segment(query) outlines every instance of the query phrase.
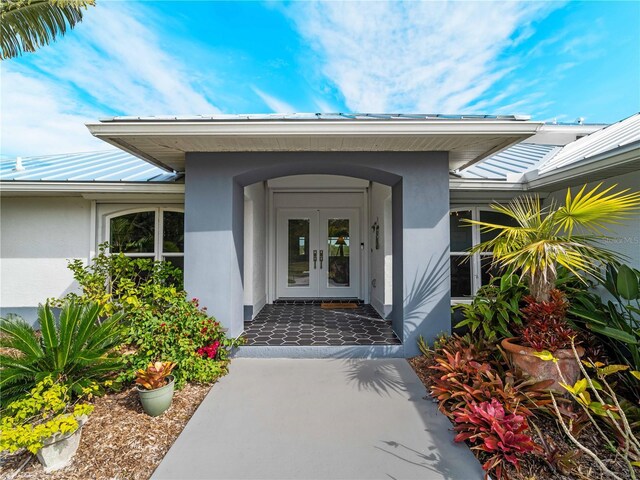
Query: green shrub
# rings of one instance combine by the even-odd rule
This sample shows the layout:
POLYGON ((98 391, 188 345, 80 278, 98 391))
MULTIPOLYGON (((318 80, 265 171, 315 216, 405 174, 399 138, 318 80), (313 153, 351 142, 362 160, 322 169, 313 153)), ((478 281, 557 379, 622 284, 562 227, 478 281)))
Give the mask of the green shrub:
POLYGON ((107 254, 107 244, 101 244, 99 253, 87 267, 80 261, 71 262, 69 266, 83 291, 82 300, 100 302, 102 313, 123 310, 127 329, 124 342, 129 348, 124 348, 123 360, 124 366, 120 379, 128 381, 133 380, 136 371, 155 361, 169 361, 177 363, 174 373, 177 388, 181 388, 186 382, 210 382, 227 373, 228 356, 230 348, 239 344, 238 340, 228 339, 219 323, 199 307, 197 300, 189 300, 182 288, 181 271, 169 263, 127 257, 122 254, 107 254))
POLYGON ((496 340, 500 338, 513 336, 513 328, 522 326, 522 314, 520 310, 521 302, 526 291, 526 287, 517 274, 508 273, 502 276, 493 278, 490 283, 481 287, 470 304, 462 304, 454 305, 453 310, 462 310, 464 318, 457 324, 455 328, 468 327, 473 335, 481 335, 488 340, 496 340))
POLYGON ((121 343, 123 330, 120 321, 122 314, 116 314, 100 322, 98 321, 99 305, 95 303, 82 304, 72 300, 64 303, 57 320, 48 304, 38 308, 39 333, 30 325, 23 320, 0 319, 0 346, 16 350, 14 355, 7 353, 0 354, 0 388, 2 392, 2 406, 31 390, 38 382, 49 376, 66 384, 74 394, 80 394, 84 389, 95 382, 104 384, 121 366, 119 354, 113 350, 121 343))
MULTIPOLYGON (((71 404, 67 385, 54 382, 51 376, 47 376, 36 384, 27 396, 11 403, 6 408, 0 421, 0 451, 12 453, 23 448, 34 454, 42 448, 45 440, 55 435, 74 433, 79 427, 81 421, 93 411, 93 406, 86 403, 71 404)), ((88 387, 84 393, 89 393, 94 390, 88 387)))
MULTIPOLYGON (((90 264, 86 265, 79 259, 70 262, 68 268, 73 272, 74 278, 82 289, 82 295, 70 294, 65 299, 76 298, 80 301, 87 302, 95 302, 101 305, 101 314, 106 315, 122 310, 127 311, 138 307, 153 300, 155 296, 183 290, 182 271, 168 262, 161 262, 148 259, 128 257, 121 253, 108 254, 108 244, 104 243, 99 246, 99 251, 90 264)), ((61 300, 50 299, 50 303, 55 304, 61 300)))
POLYGON ((176 363, 174 374, 177 388, 181 388, 186 382, 208 383, 227 373, 228 355, 231 347, 238 345, 238 341, 226 337, 225 332, 218 322, 199 307, 197 299, 188 300, 184 292, 175 292, 171 295, 156 297, 152 303, 146 303, 129 313, 129 328, 127 343, 133 347, 132 352, 124 356, 126 367, 125 380, 132 380, 137 369, 146 368, 151 361, 171 361, 176 363))

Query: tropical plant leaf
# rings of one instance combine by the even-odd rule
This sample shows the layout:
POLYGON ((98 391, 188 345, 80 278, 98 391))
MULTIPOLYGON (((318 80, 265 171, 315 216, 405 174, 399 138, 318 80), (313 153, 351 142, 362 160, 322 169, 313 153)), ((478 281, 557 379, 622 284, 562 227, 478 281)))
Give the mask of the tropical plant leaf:
POLYGON ((0 356, 2 397, 2 405, 6 405, 17 395, 30 390, 37 382, 50 375, 54 378, 60 378, 71 386, 87 379, 104 380, 121 366, 120 358, 113 349, 122 339, 121 314, 105 320, 101 325, 97 321, 97 308, 94 304, 83 305, 75 301, 64 303, 57 323, 49 305, 41 306, 39 312, 40 327, 43 334, 42 345, 38 344, 34 328, 24 322, 0 322, 3 340, 7 344, 19 350, 20 354, 15 357, 0 356))
POLYGON ((52 311, 48 304, 44 306, 40 305, 38 309, 38 319, 40 326, 41 333, 45 347, 45 348, 50 349, 54 348, 58 342, 54 316, 52 311))
POLYGON ((587 327, 594 332, 602 334, 622 342, 630 344, 638 344, 638 339, 631 334, 613 327, 597 325, 595 324, 587 324, 587 327))
POLYGON ((631 193, 627 190, 613 192, 616 185, 602 190, 599 185, 589 191, 584 186, 574 195, 568 189, 564 204, 560 206, 552 200, 546 208, 542 206, 540 198, 536 195, 521 196, 514 199, 506 205, 494 204, 491 209, 510 217, 517 225, 504 225, 474 220, 463 220, 467 223, 478 225, 483 232, 493 232, 493 238, 471 248, 470 253, 492 252, 494 266, 519 270, 528 281, 531 293, 538 301, 545 300, 550 290, 554 288, 558 268, 563 267, 581 281, 586 283, 586 276, 600 277, 599 264, 620 261, 620 255, 603 247, 602 236, 609 226, 629 218, 640 209, 640 192, 631 193))
POLYGON ((608 322, 608 318, 594 308, 590 310, 580 307, 572 306, 569 309, 569 313, 582 319, 591 322, 595 323, 599 325, 606 326, 608 322))
POLYGON ((18 318, 12 320, 0 319, 0 345, 18 350, 25 356, 32 360, 42 356, 43 351, 32 327, 22 319, 18 318))
POLYGON ((616 281, 617 290, 621 297, 626 300, 636 300, 639 296, 639 280, 637 274, 630 268, 626 265, 622 264, 618 269, 617 282, 616 281))
POLYGON ((68 28, 72 28, 83 19, 84 10, 89 6, 95 5, 95 0, 1 0, 0 5, 0 34, 1 58, 6 59, 18 56, 25 52, 32 52, 56 39, 57 36, 65 34, 68 28))

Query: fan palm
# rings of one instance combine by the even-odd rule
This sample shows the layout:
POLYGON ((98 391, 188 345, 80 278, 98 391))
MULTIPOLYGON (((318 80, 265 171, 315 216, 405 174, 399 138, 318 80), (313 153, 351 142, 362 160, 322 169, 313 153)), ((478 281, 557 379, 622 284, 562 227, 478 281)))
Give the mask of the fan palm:
POLYGON ((629 189, 617 192, 612 191, 617 185, 601 190, 601 184, 586 192, 586 185, 575 195, 568 189, 563 205, 554 200, 544 208, 538 195, 518 197, 506 205, 494 204, 490 207, 515 221, 516 226, 510 226, 471 220, 466 222, 479 225, 482 232, 493 232, 495 237, 472 248, 472 253, 492 251, 494 266, 518 269, 526 280, 531 294, 538 301, 548 301, 550 291, 554 288, 557 275, 557 268, 560 264, 584 282, 586 275, 598 275, 601 263, 620 261, 620 256, 602 246, 607 237, 603 235, 613 225, 622 223, 640 209, 640 192, 629 193, 629 189))
POLYGON ((0 0, 0 35, 1 55, 2 59, 12 58, 20 55, 24 52, 33 52, 38 48, 48 44, 59 35, 63 35, 68 28, 72 28, 83 19, 83 9, 95 5, 95 0, 0 0))
POLYGON ((0 346, 15 350, 15 356, 5 351, 0 356, 0 387, 3 405, 20 395, 31 390, 37 382, 49 375, 67 384, 77 393, 94 381, 99 382, 105 379, 121 365, 119 357, 113 350, 122 340, 121 314, 115 315, 101 322, 98 321, 99 305, 95 303, 83 304, 70 301, 64 304, 57 322, 49 305, 40 306, 38 311, 39 335, 33 327, 21 319, 0 319, 0 346))

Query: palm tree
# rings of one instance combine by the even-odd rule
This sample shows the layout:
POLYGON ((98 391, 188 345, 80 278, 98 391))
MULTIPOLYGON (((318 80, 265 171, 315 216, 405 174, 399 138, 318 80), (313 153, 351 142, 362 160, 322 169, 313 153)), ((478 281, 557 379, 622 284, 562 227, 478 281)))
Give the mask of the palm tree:
POLYGON ((600 184, 586 193, 586 184, 574 197, 569 188, 563 205, 554 200, 544 208, 538 195, 529 195, 516 198, 506 205, 496 204, 491 205, 492 209, 515 220, 516 226, 501 225, 467 219, 467 223, 478 224, 483 232, 495 232, 495 237, 474 247, 471 253, 492 251, 494 265, 503 268, 508 267, 520 270, 528 284, 531 295, 538 301, 547 301, 557 278, 557 266, 561 265, 583 281, 585 275, 598 275, 601 263, 619 261, 621 256, 601 246, 607 238, 603 235, 611 225, 620 224, 640 209, 640 192, 629 193, 629 189, 618 192, 612 192, 616 185, 602 190, 600 184))
POLYGON ((48 44, 59 35, 63 35, 68 28, 72 28, 83 19, 83 9, 95 5, 95 0, 0 0, 0 33, 1 59, 6 59, 18 56, 25 52, 33 52, 38 48, 48 44))

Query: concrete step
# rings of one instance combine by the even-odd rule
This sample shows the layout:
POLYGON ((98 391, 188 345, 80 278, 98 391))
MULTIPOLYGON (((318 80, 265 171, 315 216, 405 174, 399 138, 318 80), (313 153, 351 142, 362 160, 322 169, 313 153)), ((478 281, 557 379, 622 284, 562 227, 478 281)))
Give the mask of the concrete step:
POLYGON ((232 358, 283 358, 298 359, 307 358, 311 359, 332 358, 405 358, 404 345, 362 345, 340 346, 271 346, 261 345, 259 346, 241 346, 232 353, 232 358))

